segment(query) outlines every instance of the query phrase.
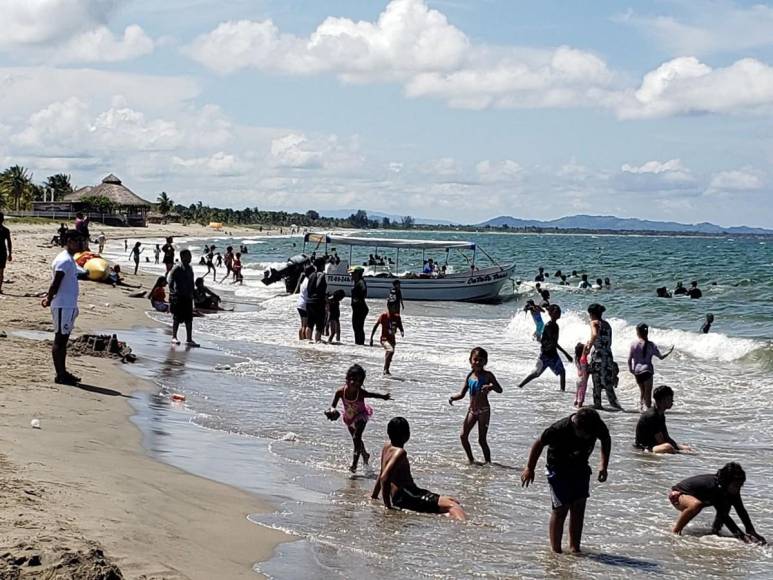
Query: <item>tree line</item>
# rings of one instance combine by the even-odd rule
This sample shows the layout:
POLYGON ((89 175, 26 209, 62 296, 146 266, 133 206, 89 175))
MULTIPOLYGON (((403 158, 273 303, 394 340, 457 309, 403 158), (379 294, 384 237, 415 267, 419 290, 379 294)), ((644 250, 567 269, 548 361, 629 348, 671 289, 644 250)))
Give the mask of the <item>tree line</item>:
POLYGON ((73 192, 70 176, 62 173, 51 175, 42 183, 34 183, 32 172, 19 165, 14 165, 0 172, 0 208, 6 208, 14 210, 23 210, 32 209, 32 201, 57 201, 67 194, 73 192))

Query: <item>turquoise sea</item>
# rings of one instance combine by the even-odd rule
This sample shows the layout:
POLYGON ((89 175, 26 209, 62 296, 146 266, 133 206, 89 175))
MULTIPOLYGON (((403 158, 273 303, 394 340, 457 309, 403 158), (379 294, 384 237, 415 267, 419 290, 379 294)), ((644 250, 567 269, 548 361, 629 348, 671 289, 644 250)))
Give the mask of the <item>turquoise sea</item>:
MULTIPOLYGON (((670 486, 690 475, 713 472, 729 461, 739 461, 748 472, 743 498, 759 532, 773 540, 773 347, 773 240, 737 238, 439 233, 400 233, 394 236, 475 241, 500 263, 516 263, 515 280, 504 287, 500 304, 407 303, 404 314, 405 338, 398 343, 391 380, 381 377, 382 349, 354 346, 347 300, 342 308, 342 346, 317 345, 297 341, 296 297, 286 295, 282 284, 267 287, 259 283, 264 269, 302 251, 302 237, 180 239, 177 247, 191 247, 197 260, 205 243, 247 245, 245 286, 212 285, 236 304, 237 311, 195 320, 196 333, 205 348, 200 351, 172 351, 166 336, 156 334, 136 347, 163 393, 138 414, 149 450, 161 459, 203 475, 275 497, 277 512, 253 517, 254 522, 290 531, 299 541, 284 546, 260 570, 275 578, 512 578, 588 578, 773 577, 773 548, 748 546, 732 539, 706 536, 713 518, 712 509, 700 515, 680 538, 669 532, 677 513, 666 499, 670 486), (627 413, 603 413, 614 439, 608 482, 593 483, 586 518, 582 557, 552 555, 546 542, 550 500, 541 460, 533 487, 522 489, 519 477, 533 439, 547 426, 572 412, 575 372, 569 364, 567 393, 560 393, 557 379, 548 372, 520 391, 515 386, 533 368, 539 349, 531 337, 534 323, 521 311, 526 298, 535 297, 531 282, 541 265, 550 275, 552 300, 562 306, 561 343, 568 350, 589 336, 586 308, 591 301, 603 303, 614 334, 613 350, 622 368, 638 322, 650 324, 650 338, 664 349, 674 345, 674 355, 656 365, 655 384, 670 384, 677 395, 667 423, 674 439, 692 445, 695 454, 656 458, 631 448, 638 411, 638 390, 632 376, 623 370, 618 395, 627 413), (368 499, 375 473, 348 474, 352 443, 343 425, 327 421, 323 414, 354 361, 367 368, 366 389, 392 393, 393 401, 379 401, 363 438, 376 463, 389 418, 400 414, 411 422, 412 438, 407 447, 418 485, 461 499, 470 521, 461 524, 434 516, 385 512, 383 506, 368 499), (478 345, 489 350, 489 369, 497 375, 505 393, 491 395, 492 415, 489 439, 495 466, 467 466, 458 438, 466 407, 463 401, 449 407, 448 396, 458 391, 468 370, 469 350, 478 345), (586 291, 551 284, 555 270, 611 279, 610 290, 586 291), (656 298, 654 288, 697 279, 705 296, 700 300, 656 298), (180 391, 188 397, 184 408, 171 408, 162 394, 180 391), (698 332, 707 311, 717 316, 710 335, 698 332)), ((420 268, 421 254, 400 253, 401 267, 420 268)), ((383 301, 371 301, 367 331, 383 308, 383 301)), ((107 249, 120 262, 128 261, 117 241, 107 249)), ((450 253, 449 264, 466 268, 463 257, 450 253)), ((432 256, 445 262, 445 251, 432 256)), ((473 451, 480 456, 473 433, 473 451)))

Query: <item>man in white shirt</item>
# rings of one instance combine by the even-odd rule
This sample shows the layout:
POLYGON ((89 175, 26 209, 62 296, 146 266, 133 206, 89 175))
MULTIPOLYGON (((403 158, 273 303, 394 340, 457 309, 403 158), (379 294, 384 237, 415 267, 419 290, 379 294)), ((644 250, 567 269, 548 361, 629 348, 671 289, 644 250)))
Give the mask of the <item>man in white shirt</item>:
POLYGON ((56 384, 75 385, 80 382, 80 378, 73 375, 66 370, 66 358, 68 341, 78 314, 78 297, 79 293, 78 268, 73 258, 74 254, 83 250, 85 238, 81 233, 75 230, 69 230, 64 234, 65 250, 57 255, 52 264, 53 276, 52 282, 47 294, 40 303, 44 307, 50 307, 54 326, 55 336, 52 348, 52 356, 56 374, 55 380, 56 384))

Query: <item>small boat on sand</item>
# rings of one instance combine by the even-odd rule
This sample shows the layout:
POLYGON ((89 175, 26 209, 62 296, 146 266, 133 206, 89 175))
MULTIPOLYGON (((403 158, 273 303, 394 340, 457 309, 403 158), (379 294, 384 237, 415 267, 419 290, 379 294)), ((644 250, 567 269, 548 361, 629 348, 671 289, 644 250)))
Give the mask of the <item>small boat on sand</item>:
POLYGON ((467 241, 451 241, 358 237, 320 233, 308 233, 304 239, 304 253, 309 250, 330 256, 329 250, 343 246, 349 248, 349 257, 346 261, 338 253, 336 263, 329 263, 325 269, 328 291, 342 290, 349 296, 353 282, 351 276, 352 260, 352 250, 356 247, 375 248, 375 254, 381 249, 394 249, 396 258, 380 259, 376 264, 370 263, 363 266, 369 298, 386 298, 393 286, 393 280, 399 279, 403 300, 489 302, 498 301, 501 288, 510 278, 516 265, 500 266, 492 260, 492 266, 481 268, 475 263, 478 248, 475 243, 467 241), (447 263, 430 272, 400 271, 400 250, 421 250, 423 258, 425 251, 444 251, 447 257, 453 249, 462 252, 469 265, 460 272, 447 263), (472 252, 471 259, 463 252, 472 252))

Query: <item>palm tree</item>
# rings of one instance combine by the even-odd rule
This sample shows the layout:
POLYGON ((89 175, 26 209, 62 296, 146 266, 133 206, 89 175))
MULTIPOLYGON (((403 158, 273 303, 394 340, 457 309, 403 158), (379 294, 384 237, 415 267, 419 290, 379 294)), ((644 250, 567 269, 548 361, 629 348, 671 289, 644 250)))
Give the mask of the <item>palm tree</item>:
POLYGON ((168 196, 166 192, 162 192, 157 198, 159 212, 164 216, 168 215, 172 210, 174 206, 174 202, 168 196))
POLYGON ((32 193, 32 174, 24 168, 18 165, 15 165, 0 173, 0 188, 5 196, 9 196, 13 197, 15 209, 19 211, 23 198, 25 206, 32 193))
POLYGON ((56 201, 68 194, 73 192, 73 188, 71 184, 71 179, 70 175, 59 173, 48 177, 44 185, 47 193, 51 197, 50 201, 56 201))

